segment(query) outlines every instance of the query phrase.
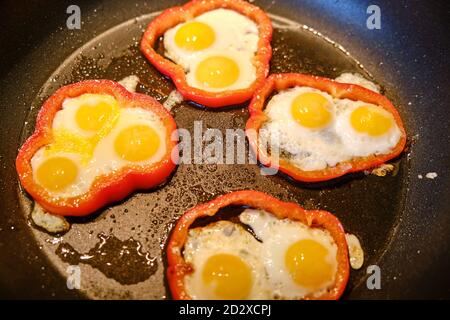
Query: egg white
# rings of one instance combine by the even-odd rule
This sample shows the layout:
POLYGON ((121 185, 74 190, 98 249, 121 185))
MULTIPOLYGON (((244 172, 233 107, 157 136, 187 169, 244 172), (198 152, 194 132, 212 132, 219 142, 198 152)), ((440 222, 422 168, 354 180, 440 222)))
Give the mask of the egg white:
POLYGON ((356 236, 356 235, 351 234, 347 234, 345 235, 348 248, 349 255, 349 259, 351 267, 356 270, 360 269, 364 263, 364 252, 361 245, 359 240, 356 236))
MULTIPOLYGON (((78 169, 78 174, 75 182, 63 190, 57 192, 53 191, 47 190, 51 195, 57 198, 75 197, 87 193, 96 177, 102 175, 106 175, 127 165, 144 166, 161 160, 166 152, 167 148, 165 141, 167 133, 161 120, 158 116, 151 111, 140 108, 121 108, 119 112, 119 117, 112 130, 97 143, 94 150, 91 158, 86 162, 81 154, 56 151, 47 152, 48 146, 43 147, 36 152, 31 160, 32 171, 34 176, 36 176, 36 172, 40 165, 48 158, 59 156, 66 157, 72 160, 76 165, 78 169), (126 161, 116 154, 114 146, 115 139, 122 130, 133 125, 147 125, 153 128, 160 138, 160 145, 158 150, 151 158, 138 162, 134 162, 126 161)), ((72 104, 73 101, 65 101, 63 109, 57 112, 53 124, 53 130, 60 129, 64 129, 74 134, 85 137, 76 124, 74 117, 76 110, 79 106, 72 104)))
POLYGON ((393 148, 397 145, 401 135, 401 131, 395 123, 393 118, 390 114, 386 112, 386 115, 391 116, 393 125, 387 133, 383 135, 375 137, 364 133, 357 132, 351 124, 350 119, 352 112, 360 106, 370 106, 382 109, 380 107, 359 101, 354 101, 346 99, 335 100, 336 109, 337 107, 336 133, 345 149, 350 156, 351 157, 364 157, 374 154, 376 155, 388 153, 393 148))
POLYGON ((199 56, 195 59, 191 60, 192 71, 188 72, 186 75, 186 80, 189 86, 201 89, 210 92, 220 92, 226 90, 235 90, 249 87, 256 79, 256 68, 251 62, 253 54, 242 52, 233 49, 229 49, 225 51, 216 51, 210 50, 199 56), (222 56, 230 58, 236 63, 239 69, 239 75, 236 81, 230 85, 224 88, 214 88, 200 82, 196 79, 196 71, 199 64, 210 56, 222 56))
POLYGON ((256 78, 256 69, 252 63, 259 39, 259 33, 258 28, 255 22, 241 14, 229 9, 216 9, 200 15, 184 23, 179 24, 165 32, 164 39, 165 56, 183 67, 186 72, 187 83, 192 87, 214 92, 247 88, 256 78), (195 79, 195 71, 198 64, 208 57, 214 55, 226 56, 234 60, 238 65, 240 72, 238 80, 230 86, 225 88, 208 88, 199 83, 195 79), (215 41, 211 46, 203 50, 195 51, 186 50, 177 46, 175 42, 175 36, 179 28, 192 21, 202 22, 210 26, 215 31, 215 41))
MULTIPOLYGON (((42 163, 46 160, 53 157, 63 157, 72 160, 75 164, 77 168, 78 172, 77 176, 74 182, 69 186, 65 189, 61 191, 52 191, 48 190, 46 191, 56 198, 63 197, 67 197, 74 196, 82 194, 87 191, 92 183, 93 179, 90 168, 82 164, 83 160, 82 156, 79 154, 64 152, 53 153, 50 155, 46 153, 46 147, 42 147, 32 156, 31 163, 33 175, 35 178, 37 170, 42 163)), ((39 184, 38 180, 35 181, 39 184)))
POLYGON ((380 87, 376 84, 375 83, 364 78, 361 74, 357 73, 343 73, 334 80, 341 83, 354 84, 359 85, 367 89, 380 93, 380 87))
POLYGON ((354 101, 346 99, 338 99, 331 97, 328 93, 306 87, 294 87, 280 92, 273 96, 268 103, 264 113, 268 116, 268 120, 261 128, 259 132, 260 142, 262 148, 269 146, 274 152, 288 158, 297 168, 306 171, 321 170, 329 167, 333 167, 342 162, 358 157, 387 153, 398 143, 401 135, 400 129, 394 121, 390 132, 378 137, 372 137, 367 134, 362 134, 351 128, 350 119, 351 112, 360 105, 369 105, 361 101, 354 101), (332 115, 332 119, 326 127, 318 129, 312 129, 304 127, 295 120, 291 113, 291 103, 298 95, 307 92, 317 92, 330 101, 330 111, 332 115))
POLYGON ((246 209, 239 217, 242 222, 250 226, 258 238, 262 241, 259 256, 263 263, 268 276, 268 285, 271 289, 271 299, 299 299, 309 295, 316 297, 324 294, 329 287, 333 285, 334 281, 334 277, 329 282, 324 284, 321 289, 312 289, 301 286, 295 283, 285 265, 285 255, 289 247, 298 241, 305 239, 311 239, 323 245, 328 250, 327 260, 332 266, 335 274, 337 270, 337 246, 328 231, 322 229, 309 227, 300 222, 287 219, 279 219, 273 215, 262 210, 246 209))
POLYGON ((65 98, 62 104, 62 109, 57 112, 53 120, 52 126, 53 130, 65 129, 72 133, 82 137, 92 137, 97 132, 91 131, 87 131, 80 128, 75 120, 78 109, 84 104, 91 105, 97 105, 102 102, 108 102, 112 104, 117 103, 115 99, 111 95, 97 94, 84 94, 74 98, 65 98))
POLYGON ((102 139, 97 145, 93 154, 93 161, 98 163, 98 167, 103 169, 104 172, 109 172, 130 164, 137 165, 146 165, 161 160, 166 152, 167 147, 165 144, 166 135, 164 126, 160 119, 152 112, 150 111, 138 108, 123 108, 120 112, 119 120, 109 134, 102 139), (114 142, 118 134, 123 130, 130 126, 134 126, 135 125, 147 125, 153 128, 158 134, 160 141, 160 146, 154 155, 145 161, 131 162, 123 159, 114 151, 114 142))
POLYGON ((227 221, 220 221, 204 227, 191 229, 188 234, 188 238, 183 251, 185 261, 193 266, 193 273, 186 276, 184 280, 187 293, 194 299, 210 299, 214 296, 208 287, 203 284, 202 277, 202 273, 203 267, 208 258, 216 254, 223 253, 235 255, 239 257, 248 264, 251 270, 253 285, 250 293, 248 299, 267 299, 270 295, 270 288, 267 287, 266 275, 264 267, 260 259, 260 243, 249 233, 240 226, 234 223, 227 221))
POLYGON ((301 169, 306 171, 319 170, 330 166, 334 166, 343 159, 345 159, 341 144, 335 133, 334 126, 336 114, 334 108, 330 108, 332 119, 326 127, 319 129, 310 129, 299 124, 293 117, 291 113, 291 106, 292 102, 298 95, 310 92, 319 93, 324 97, 333 105, 333 98, 328 94, 312 88, 304 87, 295 87, 283 91, 273 96, 268 103, 265 112, 269 119, 260 130, 259 134, 262 144, 266 146, 271 146, 272 154, 276 150, 281 153, 282 151, 289 153, 292 162, 301 169))
POLYGON ((165 32, 163 41, 165 50, 165 55, 172 60, 186 69, 190 69, 192 60, 197 60, 199 55, 202 55, 208 51, 212 51, 219 52, 230 49, 240 52, 246 52, 252 54, 256 53, 259 33, 257 25, 250 19, 232 10, 226 9, 217 9, 202 14, 186 22, 179 24, 165 32), (175 36, 178 30, 184 25, 194 21, 205 23, 213 29, 215 34, 215 41, 211 46, 203 50, 197 51, 191 51, 178 47, 175 42, 175 36))
POLYGON ((192 265, 194 271, 184 278, 187 293, 194 299, 209 299, 213 296, 209 288, 202 283, 202 268, 210 256, 220 253, 226 253, 238 256, 246 262, 252 271, 253 285, 249 299, 300 299, 306 296, 317 297, 324 294, 334 283, 335 276, 321 286, 314 289, 301 286, 294 281, 285 264, 285 255, 290 246, 301 240, 308 239, 314 240, 324 246, 328 250, 327 260, 333 268, 335 275, 337 271, 337 246, 328 231, 318 228, 309 227, 300 222, 287 219, 279 219, 266 211, 255 209, 245 209, 239 216, 240 221, 251 228, 254 235, 247 231, 242 226, 229 221, 221 221, 213 223, 205 227, 190 229, 183 253, 185 261, 192 265))

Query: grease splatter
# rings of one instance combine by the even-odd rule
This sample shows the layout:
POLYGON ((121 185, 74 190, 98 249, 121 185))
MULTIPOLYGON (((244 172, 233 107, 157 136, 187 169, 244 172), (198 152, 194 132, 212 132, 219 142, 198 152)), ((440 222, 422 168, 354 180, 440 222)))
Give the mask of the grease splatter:
POLYGON ((122 241, 116 237, 111 235, 107 236, 102 233, 97 236, 101 240, 88 252, 83 254, 78 252, 68 243, 61 243, 56 250, 56 254, 65 262, 74 265, 81 263, 89 265, 101 271, 106 277, 111 278, 124 285, 135 284, 144 281, 156 272, 157 268, 156 258, 152 258, 149 254, 142 251, 142 246, 140 242, 130 238, 128 240, 122 241))

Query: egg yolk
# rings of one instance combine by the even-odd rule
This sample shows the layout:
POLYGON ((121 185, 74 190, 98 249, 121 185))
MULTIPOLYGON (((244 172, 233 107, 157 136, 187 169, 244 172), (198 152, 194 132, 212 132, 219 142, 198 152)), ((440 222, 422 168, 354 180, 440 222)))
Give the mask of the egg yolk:
POLYGON ((208 25, 204 23, 193 21, 185 24, 178 29, 175 35, 175 42, 177 46, 186 50, 193 51, 197 51, 205 49, 209 47, 214 43, 215 39, 215 34, 213 29, 208 25))
POLYGON ((312 92, 301 94, 294 99, 291 106, 291 113, 294 119, 301 125, 308 128, 314 129, 323 127, 327 125, 331 120, 332 116, 328 108, 329 102, 325 97, 318 93, 312 92))
POLYGON ((45 188, 51 191, 59 191, 63 190, 73 183, 76 179, 78 174, 78 169, 75 163, 71 160, 67 158, 63 157, 52 157, 43 162, 38 168, 36 172, 36 177, 38 182, 45 188))
POLYGON ((159 136, 154 129, 146 125, 135 125, 122 130, 115 139, 115 144, 114 144, 116 153, 124 160, 135 162, 147 160, 155 154, 159 148, 160 144, 160 140, 159 136))
POLYGON ((76 122, 79 127, 84 130, 89 131, 96 131, 100 130, 111 117, 113 113, 113 106, 105 101, 100 101, 96 104, 84 104, 79 107, 76 113, 76 122))
POLYGON ((352 127, 357 131, 361 133, 366 133, 372 136, 380 136, 388 132, 392 125, 392 119, 389 115, 375 107, 369 106, 361 106, 354 110, 351 115, 350 119, 352 127))
POLYGON ((53 131, 53 136, 54 140, 52 144, 48 146, 45 150, 46 155, 49 155, 62 152, 73 153, 79 154, 82 158, 82 162, 86 163, 92 155, 95 145, 90 140, 74 134, 69 131, 65 129, 59 129, 53 131))
POLYGON ((221 56, 212 56, 199 63, 197 67, 196 74, 196 79, 200 82, 212 88, 223 88, 231 85, 237 81, 240 72, 237 63, 233 60, 227 57, 221 56))
POLYGON ((214 288, 214 293, 218 299, 236 299, 240 300, 245 299, 249 296, 252 285, 251 271, 248 265, 240 258, 234 255, 228 254, 217 254, 210 257, 206 262, 203 268, 202 277, 203 283, 214 288))
POLYGON ((303 239, 291 245, 286 252, 285 257, 285 264, 289 273, 295 282, 296 283, 301 286, 313 289, 319 289, 333 278, 333 269, 331 264, 326 259, 328 251, 322 244, 310 239, 303 239))

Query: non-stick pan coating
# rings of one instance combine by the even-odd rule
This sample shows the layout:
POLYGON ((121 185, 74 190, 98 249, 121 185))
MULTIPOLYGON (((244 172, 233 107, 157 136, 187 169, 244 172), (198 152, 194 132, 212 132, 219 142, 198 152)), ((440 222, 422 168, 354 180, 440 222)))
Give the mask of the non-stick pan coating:
MULTIPOLYGON (((312 1, 257 2, 272 14, 277 27, 274 34, 272 72, 303 72, 333 77, 343 72, 358 72, 370 77, 366 70, 371 72, 400 111, 405 120, 411 145, 407 153, 394 162, 399 169, 397 175, 383 178, 358 174, 320 185, 306 185, 293 182, 281 176, 263 177, 257 165, 181 165, 165 186, 153 191, 140 192, 87 218, 71 220, 74 224, 62 241, 28 225, 27 218, 29 202, 18 189, 12 162, 18 146, 33 130, 35 115, 43 100, 64 84, 86 79, 103 78, 118 80, 133 73, 142 79, 138 90, 163 101, 173 88, 171 82, 157 73, 137 50, 142 30, 151 18, 150 13, 174 4, 125 4, 112 1, 110 5, 97 6, 80 4, 85 16, 85 23, 80 31, 60 30, 38 42, 41 47, 33 48, 2 80, 5 84, 1 99, 6 117, 1 139, 8 146, 2 173, 5 182, 5 198, 0 237, 2 259, 0 284, 5 296, 78 296, 76 292, 65 289, 66 263, 77 264, 76 254, 105 252, 111 260, 92 260, 89 266, 81 263, 83 277, 82 292, 87 297, 112 298, 163 298, 168 295, 163 280, 164 260, 161 255, 171 226, 185 209, 227 192, 242 189, 253 189, 265 191, 284 200, 295 201, 309 208, 322 208, 335 213, 342 221, 347 230, 358 235, 365 251, 367 259, 363 269, 352 273, 346 297, 413 297, 422 295, 410 289, 411 283, 434 289, 427 291, 426 296, 444 297, 448 292, 448 277, 444 274, 440 282, 422 283, 421 270, 439 270, 449 263, 445 253, 448 231, 448 202, 436 196, 446 188, 444 161, 435 150, 419 156, 432 143, 448 139, 448 120, 424 130, 426 123, 433 120, 438 123, 439 102, 429 107, 429 101, 443 101, 439 91, 434 91, 434 96, 419 86, 430 71, 418 73, 424 60, 437 69, 436 51, 431 51, 411 66, 402 59, 392 35, 382 35, 383 30, 371 31, 355 24, 366 17, 364 4, 346 1, 338 8, 332 4, 320 6, 312 1), (371 264, 380 265, 382 272, 382 290, 369 291, 365 285, 365 268, 371 264), (311 30, 287 24, 279 15, 311 26, 349 49, 350 55, 311 30), (131 248, 129 268, 117 268, 122 263, 113 259, 124 244, 131 248), (416 176, 431 171, 439 172, 436 180, 420 180, 416 176), (23 285, 27 280, 28 269, 37 271, 29 281, 34 289, 25 292, 23 285), (14 282, 10 275, 14 262, 18 260, 19 280, 14 282), (439 139, 425 140, 431 132, 441 131, 439 139), (24 249, 13 257, 13 245, 24 249), (75 258, 69 259, 63 252, 72 252, 75 258), (49 49, 56 56, 49 60, 49 49), (97 250, 103 240, 108 244, 97 250), (365 64, 363 70, 355 58, 365 64), (7 133, 15 138, 3 139, 7 133), (140 271, 142 275, 138 277, 132 274, 140 271), (405 70, 407 77, 397 70, 405 70), (18 112, 10 112, 13 105, 18 112), (339 8, 341 15, 332 11, 339 8), (104 267, 112 262, 113 268, 104 267)), ((203 128, 243 128, 248 115, 246 108, 236 108, 224 111, 206 111, 185 103, 172 109, 179 127, 192 131, 194 120, 203 120, 203 128)), ((395 30, 395 21, 390 16, 402 15, 400 8, 385 7, 384 32, 395 30)), ((401 54, 415 56, 420 49, 403 48, 401 54)), ((439 144, 439 151, 447 155, 447 144, 439 144)), ((440 81, 438 74, 433 81, 440 81)))

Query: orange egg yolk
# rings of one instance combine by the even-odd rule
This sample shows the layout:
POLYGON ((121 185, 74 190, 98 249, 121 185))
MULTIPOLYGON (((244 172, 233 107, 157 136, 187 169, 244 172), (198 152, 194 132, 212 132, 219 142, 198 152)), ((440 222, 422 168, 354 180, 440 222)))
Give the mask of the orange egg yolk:
POLYGON ((367 134, 374 137, 383 135, 387 133, 393 125, 392 116, 383 110, 380 110, 379 108, 371 106, 361 106, 354 110, 351 115, 350 120, 352 127, 358 132, 367 134))
POLYGON ((76 180, 78 173, 78 169, 76 164, 71 160, 67 158, 63 157, 52 157, 43 162, 37 169, 36 174, 37 181, 46 189, 53 191, 62 191, 70 185, 76 180))
POLYGON ((328 251, 322 244, 310 239, 303 239, 291 245, 286 252, 285 257, 285 264, 288 271, 292 278, 298 285, 312 289, 319 289, 332 280, 333 276, 333 267, 327 260, 328 251))
POLYGON ((114 112, 114 106, 109 103, 105 101, 100 101, 95 104, 82 104, 78 109, 75 116, 77 125, 82 129, 88 131, 97 131, 103 128, 106 123, 112 116, 114 112))
POLYGON ((207 58, 198 64, 195 75, 197 80, 198 81, 211 88, 224 88, 229 86, 236 82, 239 76, 240 71, 238 66, 236 62, 228 57, 220 56, 212 56, 207 58))
POLYGON ((301 125, 308 128, 314 129, 321 128, 325 126, 331 121, 332 117, 328 107, 329 101, 322 95, 318 93, 311 92, 301 94, 295 98, 291 105, 291 113, 294 119, 301 125))
POLYGON ((175 42, 177 46, 186 50, 193 51, 197 51, 205 49, 209 47, 214 43, 215 39, 215 34, 213 29, 208 25, 204 23, 193 21, 185 24, 178 29, 175 35, 175 42))
POLYGON ((116 153, 123 159, 129 161, 136 162, 148 160, 150 158, 156 153, 160 145, 160 137, 154 129, 146 125, 135 125, 124 129, 119 133, 115 140, 114 145, 116 153))
POLYGON ((217 254, 210 257, 206 262, 203 268, 202 275, 203 283, 212 288, 213 288, 215 299, 236 299, 240 300, 245 299, 249 296, 252 285, 252 280, 251 271, 249 267, 242 259, 237 256, 229 254, 217 254))

